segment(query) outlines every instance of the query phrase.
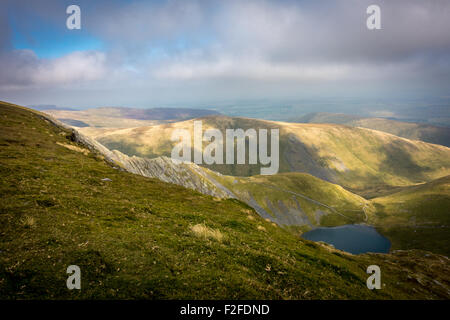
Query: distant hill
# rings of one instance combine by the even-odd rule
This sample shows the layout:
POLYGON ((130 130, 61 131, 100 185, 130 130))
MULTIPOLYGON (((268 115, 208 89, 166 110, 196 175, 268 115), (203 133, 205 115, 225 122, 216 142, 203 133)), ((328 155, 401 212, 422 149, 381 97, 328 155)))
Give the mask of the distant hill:
POLYGON ((336 113, 319 112, 315 113, 309 113, 303 116, 290 120, 289 122, 304 123, 327 123, 342 124, 346 124, 352 121, 363 119, 364 117, 354 115, 350 115, 342 113, 336 113))
POLYGON ((405 105, 401 107, 396 110, 395 114, 397 120, 420 123, 427 123, 433 125, 450 127, 450 108, 448 102, 442 104, 419 106, 413 106, 405 105))
POLYGON ((105 109, 105 113, 109 113, 112 109, 119 110, 121 117, 133 119, 144 120, 182 120, 195 118, 212 115, 218 115, 219 112, 212 110, 199 109, 181 108, 155 108, 147 109, 125 108, 100 108, 96 111, 99 111, 105 109))
MULTIPOLYGON (((366 197, 373 197, 387 194, 400 187, 426 182, 448 175, 450 171, 450 149, 446 147, 402 138, 386 133, 369 129, 330 124, 306 124, 279 122, 242 118, 231 118, 223 116, 202 117, 204 130, 208 128, 217 128, 223 132, 228 128, 280 128, 280 172, 304 172, 333 183, 339 184, 351 191, 366 197)), ((160 125, 123 129, 94 131, 89 128, 81 128, 80 131, 95 136, 97 140, 109 148, 118 150, 126 154, 152 158, 171 155, 171 151, 176 142, 171 142, 171 134, 175 128, 185 128, 193 131, 193 120, 188 120, 160 125)), ((220 173, 233 176, 251 176, 260 174, 260 165, 215 165, 203 165, 220 173)))
POLYGON ((29 105, 28 107, 35 110, 39 111, 50 110, 56 110, 73 111, 77 111, 77 109, 65 107, 61 107, 54 105, 29 105))
POLYGON ((73 126, 77 126, 75 121, 79 121, 92 127, 125 128, 143 126, 188 119, 211 115, 218 115, 218 112, 211 110, 180 108, 159 108, 145 109, 118 107, 101 107, 84 110, 74 111, 48 109, 42 111, 49 114, 67 124, 73 126))
POLYGON ((368 118, 345 114, 325 113, 311 113, 293 120, 290 122, 305 123, 324 123, 341 124, 356 127, 361 127, 390 133, 402 137, 414 140, 419 140, 431 143, 438 144, 450 147, 450 127, 429 125, 420 123, 408 122, 382 118, 368 118))

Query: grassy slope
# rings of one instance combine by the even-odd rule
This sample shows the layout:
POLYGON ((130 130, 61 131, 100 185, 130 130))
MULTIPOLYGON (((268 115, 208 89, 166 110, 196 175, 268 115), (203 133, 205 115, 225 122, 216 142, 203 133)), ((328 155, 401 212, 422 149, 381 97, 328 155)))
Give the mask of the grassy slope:
POLYGON ((450 206, 450 175, 431 182, 417 186, 413 186, 399 192, 383 197, 373 199, 372 202, 376 208, 370 216, 369 222, 379 226, 380 230, 392 240, 393 245, 393 249, 401 248, 403 249, 420 248, 444 254, 450 257, 450 214, 449 210, 450 206))
MULTIPOLYGON (((217 128, 223 132, 228 128, 280 128, 280 172, 306 172, 325 180, 342 185, 353 192, 369 198, 387 194, 398 188, 437 179, 450 173, 450 148, 401 138, 374 130, 337 125, 319 124, 302 124, 266 121, 242 118, 230 118, 221 116, 203 118, 203 129, 217 128)), ((117 149, 127 154, 148 157, 169 156, 175 143, 170 140, 174 128, 185 128, 192 130, 194 121, 190 120, 171 124, 109 131, 97 136, 98 140, 111 149, 117 149)), ((225 175, 240 176, 248 176, 260 174, 259 165, 217 165, 206 166, 225 175)))
POLYGON ((316 113, 303 116, 292 122, 309 123, 326 123, 343 124, 356 127, 362 127, 382 131, 402 137, 414 140, 420 140, 426 142, 443 145, 449 147, 450 147, 450 128, 430 125, 418 123, 406 122, 380 118, 366 118, 343 114, 323 113, 316 113))
POLYGON ((221 176, 216 175, 213 177, 229 189, 241 199, 247 202, 250 196, 257 201, 263 209, 272 214, 271 209, 274 206, 283 211, 278 204, 281 200, 286 208, 297 208, 298 204, 306 214, 310 223, 314 226, 334 226, 343 224, 363 222, 364 218, 363 205, 368 202, 363 198, 348 191, 337 185, 325 181, 305 173, 283 173, 278 175, 243 177, 221 176), (322 212, 326 214, 321 216, 319 222, 316 213, 318 212, 322 212))
POLYGON ((36 113, 4 103, 0 103, 0 192, 2 199, 0 206, 0 298, 150 298, 359 298, 448 298, 449 275, 448 264, 441 257, 416 251, 399 253, 395 255, 346 255, 301 239, 261 219, 242 203, 232 200, 221 201, 177 186, 113 169, 92 152, 86 155, 80 147, 67 139, 69 133, 46 122, 36 113), (382 280, 385 285, 381 291, 370 291, 365 287, 366 267, 371 264, 378 264, 383 272, 382 280), (71 264, 80 265, 82 272, 82 291, 69 291, 66 287, 66 267, 71 264), (201 223, 218 230, 226 237, 222 242, 197 237, 191 230, 190 226, 201 223), (445 288, 432 281, 439 281, 445 288), (107 177, 113 181, 101 181, 107 177))

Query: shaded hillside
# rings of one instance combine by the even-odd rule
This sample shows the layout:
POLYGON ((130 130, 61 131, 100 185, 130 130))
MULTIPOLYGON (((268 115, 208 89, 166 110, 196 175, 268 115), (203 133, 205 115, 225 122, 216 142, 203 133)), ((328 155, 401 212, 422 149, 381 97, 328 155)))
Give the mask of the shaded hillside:
POLYGON ((174 185, 132 174, 113 167, 104 161, 103 157, 82 145, 72 141, 73 133, 66 129, 54 125, 40 114, 5 103, 0 103, 0 126, 0 190, 2 197, 0 208, 0 298, 5 299, 101 299, 207 298, 238 299, 332 299, 347 298, 364 299, 449 298, 449 263, 444 257, 419 251, 399 252, 395 254, 370 254, 354 256, 298 238, 262 219, 247 206, 237 200, 221 200, 174 185), (383 290, 368 290, 366 286, 366 267, 374 263, 383 269, 383 290), (66 289, 66 267, 73 264, 80 266, 82 273, 82 291, 66 289))
MULTIPOLYGON (((355 193, 368 197, 387 194, 396 188, 429 181, 450 174, 450 148, 406 139, 378 131, 339 125, 321 124, 301 124, 219 116, 203 118, 203 129, 216 128, 223 132, 227 129, 244 128, 265 129, 276 128, 280 129, 280 165, 279 172, 304 172, 330 182, 339 184, 355 193)), ((117 130, 109 130, 102 133, 95 133, 96 139, 110 149, 116 149, 126 154, 152 158, 160 156, 170 156, 172 148, 177 143, 171 141, 171 135, 174 129, 185 128, 193 132, 193 119, 169 124, 117 130)), ((226 175, 241 176, 260 175, 260 165, 221 165, 213 164, 205 167, 226 175)), ((81 132, 90 133, 82 128, 81 132)))
POLYGON ((450 257, 450 176, 448 176, 423 184, 409 187, 399 192, 383 197, 373 199, 372 202, 375 207, 375 211, 370 216, 369 221, 373 224, 380 226, 381 231, 393 240, 394 249, 400 248, 404 249, 415 248, 421 248, 445 254, 450 257))
POLYGON ((334 226, 344 224, 361 222, 365 220, 364 208, 369 204, 365 199, 346 190, 339 186, 304 173, 286 173, 266 176, 240 177, 224 176, 211 173, 215 179, 232 191, 238 198, 253 207, 262 216, 283 226, 301 226, 303 231, 318 226, 334 226))
POLYGON ((393 134, 398 136, 414 140, 420 140, 426 142, 443 145, 449 147, 450 147, 450 127, 436 126, 419 123, 399 121, 381 118, 368 118, 345 114, 323 113, 312 113, 293 120, 291 122, 306 123, 323 123, 342 124, 350 126, 367 128, 381 131, 393 134))

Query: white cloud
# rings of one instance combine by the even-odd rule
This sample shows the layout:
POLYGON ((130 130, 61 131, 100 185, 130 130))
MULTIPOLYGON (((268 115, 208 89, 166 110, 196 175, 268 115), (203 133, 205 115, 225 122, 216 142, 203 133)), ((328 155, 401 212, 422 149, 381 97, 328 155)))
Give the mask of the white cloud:
POLYGON ((50 59, 40 59, 30 50, 16 50, 9 54, 4 54, 2 59, 5 71, 0 79, 0 86, 4 88, 15 89, 25 87, 43 87, 57 85, 65 85, 101 79, 106 73, 106 58, 104 53, 93 51, 85 52, 79 51, 58 58, 50 59))
POLYGON ((42 60, 38 63, 30 76, 33 83, 46 85, 51 84, 67 84, 75 82, 98 80, 102 78, 106 73, 105 61, 106 59, 104 53, 92 51, 94 52, 75 52, 65 56, 52 60, 42 60))
POLYGON ((271 63, 262 59, 245 57, 222 57, 215 61, 189 61, 169 63, 158 68, 154 73, 156 77, 165 79, 182 80, 210 79, 214 78, 243 79, 249 79, 262 81, 285 80, 307 81, 328 80, 338 80, 349 76, 350 67, 343 65, 302 65, 286 63, 271 63))

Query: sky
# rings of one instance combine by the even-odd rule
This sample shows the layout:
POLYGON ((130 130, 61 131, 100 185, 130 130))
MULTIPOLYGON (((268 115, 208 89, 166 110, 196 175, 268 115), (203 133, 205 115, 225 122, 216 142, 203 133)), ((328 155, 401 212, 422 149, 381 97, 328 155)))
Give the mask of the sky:
POLYGON ((425 1, 421 0, 337 0, 333 1, 255 0, 175 0, 171 1, 89 0, 84 1, 46 0, 33 1, 1 0, 0 5, 0 100, 26 105, 47 104, 79 108, 102 106, 154 107, 170 105, 187 107, 243 101, 291 101, 309 99, 316 101, 335 99, 356 99, 360 101, 379 99, 439 99, 450 102, 450 0, 425 1), (73 3, 81 8, 81 30, 69 30, 66 26, 66 8, 73 3), (381 30, 368 30, 366 9, 373 3, 381 8, 381 30))

